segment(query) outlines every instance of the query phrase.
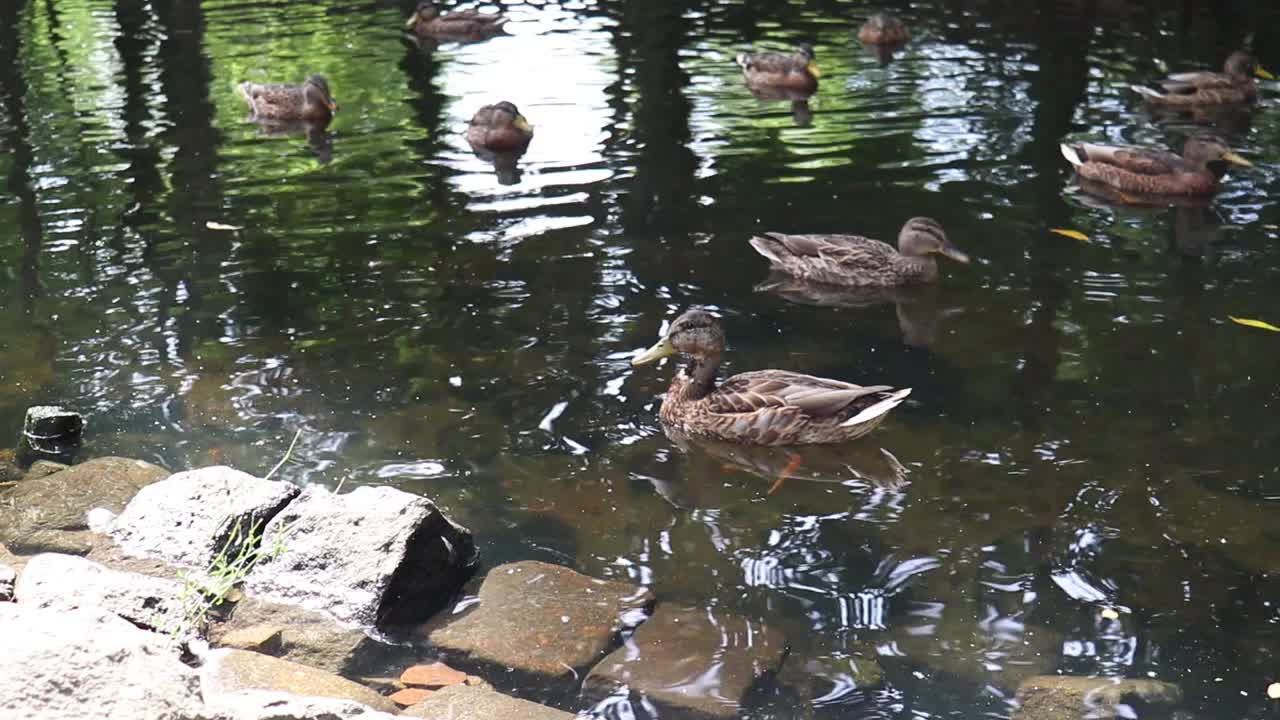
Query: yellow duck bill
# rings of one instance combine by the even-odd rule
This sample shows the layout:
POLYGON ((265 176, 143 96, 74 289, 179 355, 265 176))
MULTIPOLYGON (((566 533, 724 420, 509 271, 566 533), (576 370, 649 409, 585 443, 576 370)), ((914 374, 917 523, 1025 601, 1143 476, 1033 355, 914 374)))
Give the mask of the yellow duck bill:
POLYGON ((675 354, 676 350, 668 338, 664 338, 639 355, 632 359, 631 364, 634 366, 649 364, 661 359, 675 354))

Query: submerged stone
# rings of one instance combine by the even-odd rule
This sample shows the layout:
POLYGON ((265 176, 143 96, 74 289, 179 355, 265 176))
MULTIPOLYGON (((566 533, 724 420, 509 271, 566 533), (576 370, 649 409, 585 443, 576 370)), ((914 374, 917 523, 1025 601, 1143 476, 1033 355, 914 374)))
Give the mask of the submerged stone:
POLYGON ((616 644, 619 631, 642 620, 644 611, 654 603, 650 591, 627 583, 592 578, 562 566, 535 561, 522 561, 493 568, 480 584, 478 605, 462 615, 441 618, 428 629, 428 640, 438 649, 461 656, 465 661, 516 672, 544 681, 586 671, 616 644))
POLYGON ((743 700, 753 685, 762 677, 779 669, 785 654, 785 639, 781 633, 757 621, 704 609, 681 609, 663 605, 620 648, 601 661, 589 674, 583 684, 583 695, 596 702, 625 688, 662 708, 703 718, 736 718, 743 700))
POLYGON ((485 688, 462 685, 454 685, 433 693, 425 699, 402 712, 402 717, 423 718, 430 720, 573 720, 575 715, 529 701, 516 698, 485 688))
POLYGON ((1012 720, 1079 720, 1083 718, 1136 718, 1136 709, 1151 705, 1162 706, 1166 713, 1183 701, 1182 690, 1177 685, 1157 680, 1098 677, 1065 676, 1037 676, 1026 679, 1018 688, 1016 697, 1019 707, 1012 720))

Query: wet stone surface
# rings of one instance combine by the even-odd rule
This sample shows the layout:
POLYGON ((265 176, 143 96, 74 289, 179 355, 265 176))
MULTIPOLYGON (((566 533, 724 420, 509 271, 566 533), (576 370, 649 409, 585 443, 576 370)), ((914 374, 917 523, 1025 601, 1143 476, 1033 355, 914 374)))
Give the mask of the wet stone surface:
POLYGON ((534 561, 522 561, 493 568, 480 584, 478 605, 459 616, 442 616, 428 626, 428 639, 434 647, 468 662, 514 672, 544 680, 582 674, 615 645, 618 631, 643 619, 643 609, 652 605, 653 597, 648 590, 625 583, 592 578, 565 567, 534 561))
POLYGON ((736 718, 742 701, 754 683, 766 673, 778 670, 784 657, 785 639, 781 633, 757 621, 706 610, 659 606, 652 618, 639 627, 626 644, 601 661, 584 680, 583 696, 597 702, 625 687, 657 706, 683 713, 680 717, 736 718))
POLYGON ((1013 720, 1078 720, 1082 718, 1110 718, 1163 717, 1183 701, 1183 693, 1177 685, 1157 680, 1067 676, 1037 676, 1027 679, 1017 690, 1017 700, 1020 706, 1013 716, 1013 720), (1153 707, 1160 709, 1155 715, 1137 712, 1153 707))

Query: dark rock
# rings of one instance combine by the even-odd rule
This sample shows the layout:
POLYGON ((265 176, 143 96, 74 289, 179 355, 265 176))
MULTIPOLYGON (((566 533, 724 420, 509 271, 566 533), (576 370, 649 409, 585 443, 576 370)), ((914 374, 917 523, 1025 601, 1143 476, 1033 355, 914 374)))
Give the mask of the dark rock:
POLYGON ((395 713, 399 707, 385 697, 364 686, 330 673, 258 653, 229 649, 209 651, 200 670, 201 688, 206 695, 221 695, 249 690, 259 690, 283 692, 299 695, 350 700, 383 712, 395 713))
POLYGON ((17 571, 8 565, 0 564, 0 602, 4 602, 13 601, 15 586, 17 579, 17 571))
POLYGON ((182 629, 183 615, 181 598, 183 587, 181 582, 109 569, 81 557, 58 554, 40 554, 29 560, 16 586, 15 597, 18 602, 40 608, 91 608, 112 612, 138 626, 164 632, 182 629))
POLYGON ((143 488, 111 524, 110 533, 126 554, 159 559, 188 567, 205 568, 222 552, 228 560, 234 558, 248 542, 251 531, 261 535, 269 519, 301 491, 297 486, 286 482, 264 480, 228 467, 215 466, 175 474, 166 479, 143 488))
POLYGON ((480 585, 478 605, 463 615, 443 617, 433 622, 426 633, 431 644, 440 650, 460 656, 465 662, 516 672, 544 682, 583 672, 617 644, 620 630, 644 620, 644 609, 652 606, 653 596, 648 590, 625 583, 592 578, 565 567, 534 561, 523 561, 493 568, 480 585))
POLYGON ((27 410, 22 435, 18 444, 17 461, 20 466, 27 466, 40 459, 53 460, 59 462, 70 462, 79 448, 85 422, 81 414, 56 406, 33 406, 27 410))
POLYGON ((574 716, 568 713, 528 701, 515 698, 488 689, 463 685, 456 685, 439 690, 401 713, 402 717, 423 718, 435 720, 573 720, 574 716))
POLYGON ((140 489, 169 475, 168 470, 146 462, 116 457, 102 457, 45 476, 26 479, 0 493, 0 541, 16 552, 28 554, 51 550, 82 554, 88 552, 99 538, 88 532, 86 515, 91 509, 102 508, 119 513, 140 489))
POLYGON ((652 618, 639 627, 626 644, 601 661, 585 679, 582 692, 584 696, 597 702, 626 687, 655 705, 685 715, 707 718, 736 718, 743 699, 758 679, 779 669, 785 654, 785 641, 781 633, 759 622, 703 609, 682 609, 660 606, 652 618))
POLYGON ((361 487, 340 497, 319 486, 309 487, 270 522, 263 542, 284 545, 284 553, 257 566, 248 578, 247 591, 263 599, 298 604, 314 609, 322 609, 344 622, 383 627, 420 622, 447 605, 475 569, 476 552, 470 531, 454 523, 429 500, 388 487, 361 487))
POLYGON ((1026 679, 1018 688, 1016 697, 1019 707, 1012 720, 1079 720, 1083 718, 1137 718, 1132 706, 1161 705, 1167 711, 1180 704, 1183 697, 1181 689, 1173 684, 1156 680, 1069 676, 1037 676, 1026 679))

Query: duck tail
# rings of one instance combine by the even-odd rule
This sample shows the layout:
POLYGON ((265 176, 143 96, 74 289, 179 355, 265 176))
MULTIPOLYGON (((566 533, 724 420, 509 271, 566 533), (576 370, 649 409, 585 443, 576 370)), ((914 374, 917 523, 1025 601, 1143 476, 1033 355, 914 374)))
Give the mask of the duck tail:
POLYGON ((781 265, 783 260, 782 256, 779 252, 781 248, 781 243, 769 234, 763 236, 756 236, 751 238, 749 242, 753 249, 762 256, 769 260, 773 265, 781 265))
POLYGON ((1060 147, 1061 152, 1065 159, 1071 164, 1076 167, 1082 166, 1085 161, 1078 151, 1068 144, 1062 143, 1060 147))
POLYGON ((905 388, 893 392, 883 399, 869 406, 851 418, 841 423, 842 427, 854 426, 870 422, 882 417, 902 403, 912 392, 912 388, 905 388))
POLYGON ((746 52, 742 52, 735 56, 735 61, 741 68, 746 69, 750 63, 750 54, 746 52))

